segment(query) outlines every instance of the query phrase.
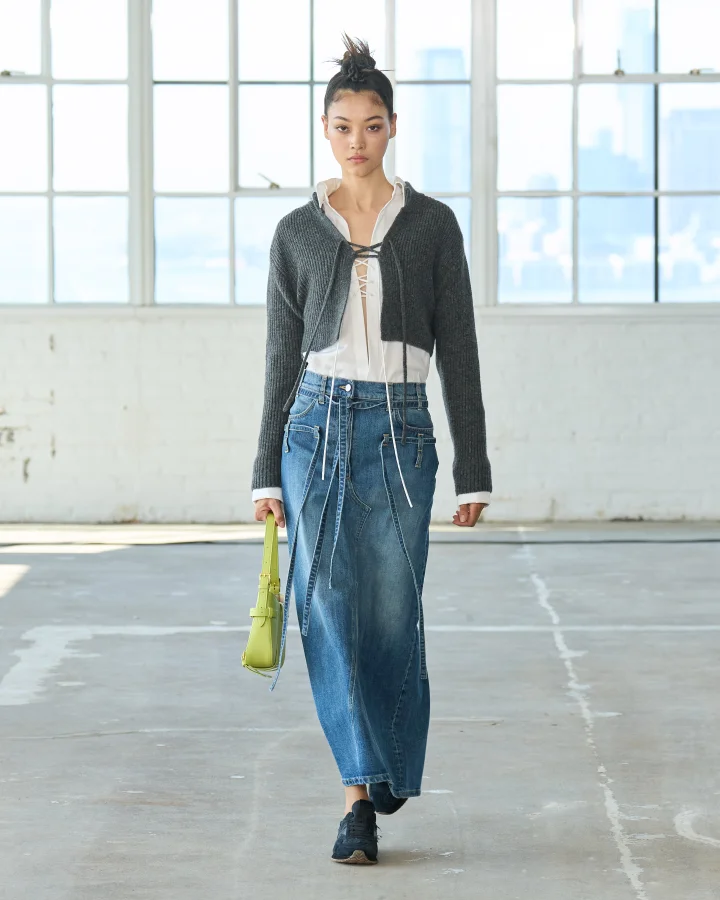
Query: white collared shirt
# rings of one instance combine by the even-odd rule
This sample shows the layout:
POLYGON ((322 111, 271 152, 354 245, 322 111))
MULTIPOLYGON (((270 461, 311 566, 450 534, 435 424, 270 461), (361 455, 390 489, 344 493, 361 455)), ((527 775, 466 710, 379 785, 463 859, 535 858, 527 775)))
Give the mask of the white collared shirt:
MULTIPOLYGON (((367 258, 357 258, 354 262, 348 299, 341 325, 337 343, 308 355, 308 370, 332 377, 337 352, 336 377, 372 381, 403 382, 402 341, 380 341, 380 314, 382 302, 382 286, 378 259, 372 256, 367 258), (363 293, 366 301, 367 342, 363 312, 363 293), (360 274, 366 265, 365 275, 360 274), (385 367, 383 371, 383 350, 385 367)), ((369 244, 374 244, 382 241, 404 203, 404 181, 396 175, 392 197, 379 212, 369 244)), ((318 183, 316 187, 319 205, 347 241, 351 240, 349 226, 345 218, 330 205, 328 198, 341 184, 341 178, 334 177, 318 183)), ((420 348, 407 344, 407 382, 427 382, 430 365, 430 354, 420 348)))
MULTIPOLYGON (((402 341, 382 341, 380 337, 380 312, 382 304, 382 285, 378 258, 372 256, 356 259, 353 266, 350 288, 337 342, 319 351, 309 352, 306 367, 311 371, 331 377, 373 381, 403 382, 402 341), (367 337, 363 309, 363 294, 365 298, 367 322, 367 337), (365 274, 360 273, 366 265, 365 274)), ((369 244, 381 242, 405 201, 404 180, 396 175, 393 180, 393 194, 378 215, 369 244)), ((346 240, 351 241, 348 221, 330 205, 328 198, 342 183, 338 176, 317 182, 316 189, 318 203, 346 240)), ((418 347, 406 344, 407 382, 427 382, 430 365, 430 354, 418 347)), ((485 490, 457 495, 457 503, 489 503, 491 494, 485 490)), ((279 486, 253 489, 252 500, 270 497, 282 500, 282 490, 279 486)))

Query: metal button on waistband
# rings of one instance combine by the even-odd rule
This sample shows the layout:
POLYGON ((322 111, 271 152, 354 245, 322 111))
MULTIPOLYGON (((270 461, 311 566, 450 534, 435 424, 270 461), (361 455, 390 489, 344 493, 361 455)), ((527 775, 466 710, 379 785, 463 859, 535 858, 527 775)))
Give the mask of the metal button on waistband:
POLYGON ((344 390, 349 391, 351 390, 351 385, 349 384, 347 384, 342 386, 344 390))

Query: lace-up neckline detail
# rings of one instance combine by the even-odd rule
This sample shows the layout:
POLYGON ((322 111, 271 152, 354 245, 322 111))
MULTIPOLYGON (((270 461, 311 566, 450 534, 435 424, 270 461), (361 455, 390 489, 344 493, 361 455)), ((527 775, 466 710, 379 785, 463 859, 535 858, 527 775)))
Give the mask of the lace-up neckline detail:
POLYGON ((351 241, 347 242, 352 246, 360 249, 353 250, 353 255, 355 259, 372 257, 377 258, 379 257, 379 250, 375 249, 381 247, 382 241, 369 245, 364 245, 351 241))
POLYGON ((355 257, 354 264, 364 308, 366 306, 367 296, 368 264, 363 262, 361 257, 355 257))
MULTIPOLYGON (((337 228, 331 225, 334 230, 340 230, 344 240, 338 243, 329 282, 314 329, 307 341, 307 348, 291 394, 284 407, 284 413, 289 409, 305 368, 315 334, 322 319, 322 315, 337 273, 340 260, 341 247, 350 246, 353 266, 359 282, 364 324, 366 354, 369 352, 367 293, 369 263, 365 262, 365 271, 360 271, 359 260, 380 259, 381 240, 368 246, 350 240, 348 223, 335 211, 343 224, 337 228)), ((397 271, 402 331, 403 375, 402 444, 406 443, 407 373, 407 349, 404 280, 396 249, 386 235, 388 250, 383 256, 389 255, 397 271)), ((390 393, 386 367, 384 342, 381 337, 379 342, 382 359, 383 380, 385 384, 388 416, 395 458, 400 478, 409 506, 413 505, 404 479, 397 449, 390 393)), ((325 480, 331 414, 333 406, 332 400, 328 405, 322 458, 321 479, 325 480)), ((330 394, 332 399, 335 386, 340 339, 336 338, 331 377, 330 394)), ((332 209, 325 190, 321 201, 316 191, 313 196, 318 203, 316 209, 326 223, 327 218, 323 207, 326 203, 332 209)), ((381 311, 379 307, 373 312, 377 318, 377 333, 381 336, 381 311)), ((326 185, 335 189, 339 183, 330 181, 326 185)), ((373 235, 383 211, 381 210, 373 230, 373 235)), ((402 208, 396 215, 403 213, 402 208)))
POLYGON ((369 264, 363 260, 374 258, 379 258, 379 249, 382 245, 382 241, 369 245, 363 245, 352 241, 348 241, 352 248, 358 248, 353 250, 353 257, 355 272, 357 276, 363 310, 363 316, 365 324, 365 329, 366 351, 368 342, 367 325, 367 287, 369 271, 369 264))

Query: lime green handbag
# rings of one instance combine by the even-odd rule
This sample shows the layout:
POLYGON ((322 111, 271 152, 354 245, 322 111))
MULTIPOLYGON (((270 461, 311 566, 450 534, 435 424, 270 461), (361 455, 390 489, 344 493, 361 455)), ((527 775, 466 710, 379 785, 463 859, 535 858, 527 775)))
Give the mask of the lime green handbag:
POLYGON ((285 647, 279 660, 279 652, 283 627, 284 606, 280 588, 278 553, 278 538, 274 514, 267 512, 263 559, 256 607, 249 609, 252 621, 247 644, 242 656, 242 665, 254 673, 269 677, 283 665, 285 658, 285 647))

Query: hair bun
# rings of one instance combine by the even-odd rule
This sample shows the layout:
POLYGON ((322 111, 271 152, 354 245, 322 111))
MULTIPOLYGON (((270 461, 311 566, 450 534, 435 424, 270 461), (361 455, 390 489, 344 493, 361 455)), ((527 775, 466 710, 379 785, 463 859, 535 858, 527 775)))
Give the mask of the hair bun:
POLYGON ((341 64, 341 71, 345 77, 349 80, 357 82, 364 81, 368 73, 374 71, 375 67, 375 59, 367 53, 354 53, 350 50, 346 50, 343 56, 341 64))
POLYGON ((340 68, 328 82, 324 100, 324 112, 327 117, 329 106, 348 92, 370 92, 376 96, 372 97, 372 102, 383 106, 389 116, 393 117, 393 88, 390 81, 381 69, 376 68, 376 63, 367 41, 351 38, 347 33, 343 33, 343 40, 346 49, 341 58, 335 57, 328 61, 336 64, 340 68))

